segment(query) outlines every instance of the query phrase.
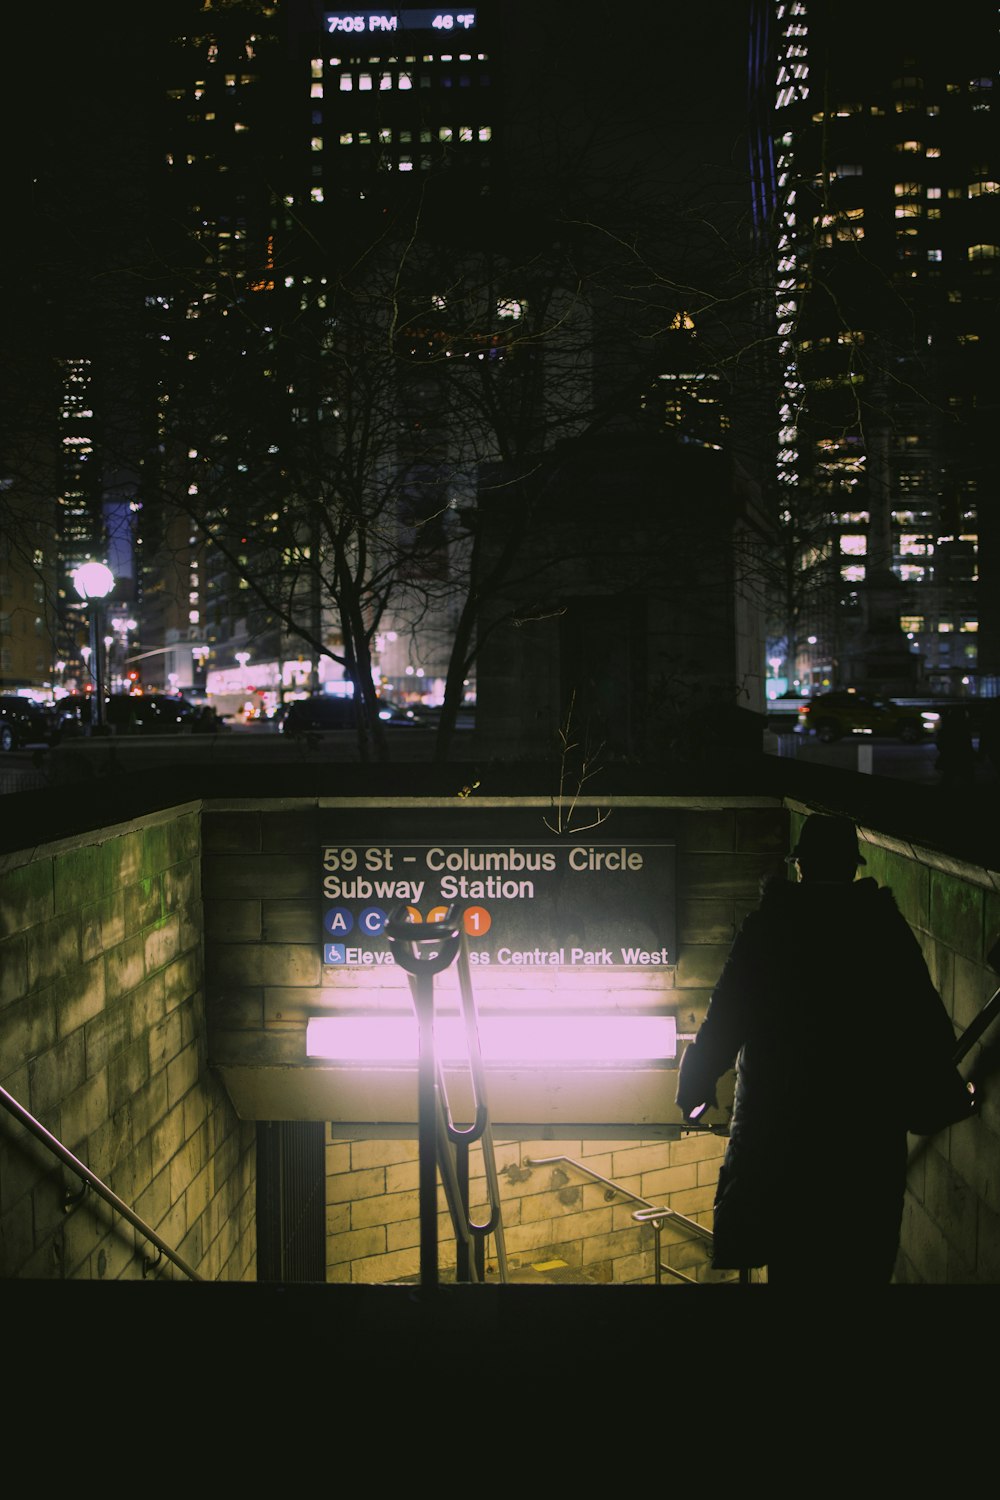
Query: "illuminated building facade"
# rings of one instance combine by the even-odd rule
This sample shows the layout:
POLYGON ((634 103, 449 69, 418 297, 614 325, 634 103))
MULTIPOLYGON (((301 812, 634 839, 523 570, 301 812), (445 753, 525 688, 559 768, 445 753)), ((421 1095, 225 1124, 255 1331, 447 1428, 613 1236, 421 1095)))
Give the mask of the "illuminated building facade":
MULTIPOLYGON (((386 224, 418 201, 420 214, 476 218, 492 165, 491 67, 477 10, 328 11, 320 5, 248 3, 191 7, 173 39, 165 77, 164 160, 168 198, 190 237, 177 276, 149 301, 151 336, 160 356, 157 441, 146 462, 143 529, 146 634, 162 648, 148 657, 144 675, 149 682, 192 686, 193 661, 231 695, 244 686, 265 690, 271 708, 283 691, 317 687, 332 666, 287 628, 274 601, 283 599, 316 642, 341 650, 340 623, 308 576, 323 570, 321 521, 304 516, 309 461, 317 472, 336 472, 347 444, 339 341, 346 319, 337 293, 344 268, 384 237, 395 255, 406 241, 386 224), (242 410, 227 409, 226 361, 239 370, 242 410), (246 582, 247 561, 267 585, 257 592, 246 582)), ((408 473, 405 482, 376 476, 388 489, 395 483, 398 530, 432 538, 452 500, 443 477, 456 468, 447 436, 434 432, 435 381, 396 373, 393 394, 380 393, 385 473, 408 473)), ((440 661, 413 665, 413 632, 387 617, 378 638, 384 676, 440 675, 440 661)), ((374 305, 392 268, 380 263, 372 276, 370 300, 374 305)), ((430 642, 435 630, 424 604, 422 638, 430 642)), ((435 569, 448 568, 445 537, 435 569)))
POLYGON ((948 18, 896 3, 875 7, 819 0, 758 0, 753 9, 750 86, 755 229, 772 271, 771 322, 779 399, 776 425, 776 489, 787 564, 771 655, 782 658, 784 680, 812 692, 830 685, 994 695, 1000 690, 998 480, 993 429, 998 402, 996 313, 1000 288, 1000 142, 998 138, 997 7, 973 1, 948 18))
POLYGON ((366 192, 379 197, 379 184, 391 183, 392 174, 426 173, 446 162, 456 172, 473 175, 467 189, 476 194, 490 165, 493 130, 493 70, 495 62, 486 47, 481 9, 471 6, 461 10, 413 8, 390 11, 326 11, 310 65, 310 150, 313 155, 314 200, 331 189, 341 197, 366 192))

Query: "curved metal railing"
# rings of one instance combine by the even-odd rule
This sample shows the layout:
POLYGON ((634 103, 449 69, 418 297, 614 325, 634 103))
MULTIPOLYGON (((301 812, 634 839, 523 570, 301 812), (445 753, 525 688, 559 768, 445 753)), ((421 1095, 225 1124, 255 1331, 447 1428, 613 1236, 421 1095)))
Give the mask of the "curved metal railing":
POLYGON ((404 904, 393 913, 385 930, 395 961, 407 972, 418 1023, 418 1166, 420 1234, 420 1279, 423 1286, 437 1286, 438 1276, 436 1183, 439 1170, 456 1240, 456 1279, 481 1282, 484 1276, 485 1238, 494 1235, 500 1281, 507 1282, 507 1263, 498 1184, 476 1010, 461 914, 450 907, 441 921, 426 925, 409 922, 404 904), (473 1124, 460 1128, 451 1116, 443 1070, 435 1050, 434 1017, 434 977, 457 960, 474 1114, 473 1124), (468 1202, 469 1148, 475 1140, 481 1141, 490 1210, 486 1222, 472 1220, 468 1202))
POLYGON ((660 1239, 662 1227, 668 1221, 693 1238, 698 1238, 712 1245, 713 1235, 704 1226, 666 1206, 654 1204, 595 1171, 579 1161, 564 1155, 542 1158, 527 1158, 525 1164, 531 1167, 562 1164, 570 1166, 616 1193, 643 1206, 632 1215, 637 1223, 650 1225, 654 1229, 655 1245, 654 1277, 656 1284, 661 1284, 663 1271, 684 1283, 699 1284, 679 1270, 662 1262, 660 1239))

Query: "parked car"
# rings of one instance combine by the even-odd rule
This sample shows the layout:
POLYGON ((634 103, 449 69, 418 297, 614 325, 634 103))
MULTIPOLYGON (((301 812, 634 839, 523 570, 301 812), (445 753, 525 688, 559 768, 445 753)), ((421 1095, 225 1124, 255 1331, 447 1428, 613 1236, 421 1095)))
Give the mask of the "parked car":
POLYGON ((57 737, 57 723, 54 715, 50 709, 29 699, 15 695, 0 696, 0 750, 5 753, 29 746, 52 745, 57 737))
POLYGON ((903 743, 914 744, 934 735, 939 721, 939 712, 901 704, 889 698, 876 698, 849 691, 835 691, 817 696, 801 707, 798 723, 806 733, 815 733, 822 742, 831 742, 845 735, 864 734, 899 738, 903 743))
MULTIPOLYGON (((195 728, 197 710, 183 699, 164 695, 113 694, 105 699, 103 721, 109 730, 118 735, 191 733, 195 728)), ((91 697, 74 695, 60 700, 57 706, 63 734, 82 733, 91 725, 93 705, 91 697)))
MULTIPOLYGON (((318 693, 307 698, 293 700, 282 709, 278 722, 278 732, 285 734, 319 733, 356 728, 356 710, 353 698, 318 693)), ((389 727, 427 727, 423 719, 414 712, 387 699, 380 699, 379 716, 389 727)))

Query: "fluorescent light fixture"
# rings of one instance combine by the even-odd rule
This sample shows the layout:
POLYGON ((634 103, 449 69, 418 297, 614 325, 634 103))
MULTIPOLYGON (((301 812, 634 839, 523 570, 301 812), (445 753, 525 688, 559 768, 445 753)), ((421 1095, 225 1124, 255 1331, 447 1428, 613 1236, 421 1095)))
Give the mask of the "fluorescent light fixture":
MULTIPOLYGON (((661 1061, 675 1058, 677 1050, 676 1022, 674 1016, 550 1016, 481 1016, 478 1025, 481 1049, 485 1063, 600 1063, 661 1061)), ((341 1062, 370 1062, 415 1063, 418 1058, 418 1030, 415 1016, 313 1017, 307 1023, 307 1056, 341 1062)), ((462 1063, 467 1057, 464 1022, 457 1016, 442 1016, 435 1019, 436 1055, 444 1062, 462 1063)))

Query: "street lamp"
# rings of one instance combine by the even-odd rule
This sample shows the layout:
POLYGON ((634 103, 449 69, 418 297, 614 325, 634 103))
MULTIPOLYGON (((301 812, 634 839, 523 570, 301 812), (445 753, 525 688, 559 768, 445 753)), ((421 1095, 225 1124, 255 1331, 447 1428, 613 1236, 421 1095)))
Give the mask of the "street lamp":
POLYGON ((77 568, 71 576, 76 591, 81 599, 89 605, 90 633, 90 657, 92 661, 95 691, 91 719, 91 733, 103 733, 104 706, 103 659, 98 643, 100 639, 100 619, 104 601, 112 591, 115 581, 112 571, 103 563, 88 561, 77 568))

